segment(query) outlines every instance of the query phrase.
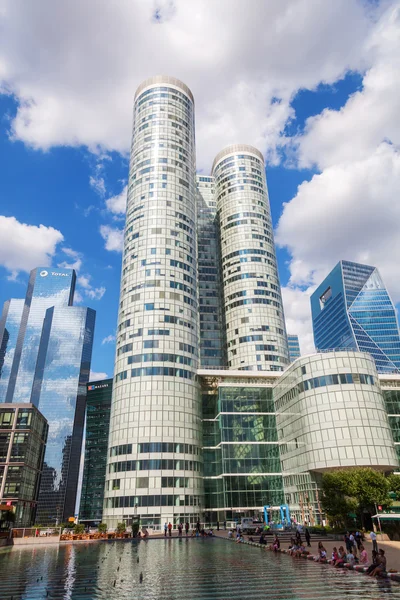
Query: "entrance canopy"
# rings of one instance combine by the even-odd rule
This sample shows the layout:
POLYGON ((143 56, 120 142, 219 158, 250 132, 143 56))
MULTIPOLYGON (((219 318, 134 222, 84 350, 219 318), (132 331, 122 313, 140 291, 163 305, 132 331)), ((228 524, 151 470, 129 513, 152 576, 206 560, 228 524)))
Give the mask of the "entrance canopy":
POLYGON ((384 513, 382 514, 377 514, 372 517, 373 518, 378 518, 381 520, 400 520, 400 514, 398 513, 384 513))

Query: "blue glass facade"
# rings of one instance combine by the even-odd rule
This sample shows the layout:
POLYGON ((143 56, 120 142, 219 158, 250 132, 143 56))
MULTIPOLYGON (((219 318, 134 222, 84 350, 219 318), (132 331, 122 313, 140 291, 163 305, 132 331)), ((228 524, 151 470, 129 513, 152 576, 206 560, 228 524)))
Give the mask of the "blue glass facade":
POLYGON ((225 337, 225 327, 223 323, 221 277, 219 243, 219 233, 216 218, 216 202, 214 194, 214 186, 213 177, 207 176, 197 176, 197 193, 196 197, 197 211, 198 268, 198 285, 200 329, 200 362, 201 366, 213 367, 226 366, 225 337))
MULTIPOLYGON (((48 421, 49 431, 38 501, 37 522, 44 524, 55 524, 74 515, 83 432, 87 384, 89 377, 95 320, 95 312, 87 307, 72 307, 76 276, 72 269, 37 268, 31 272, 27 293, 23 306, 17 337, 15 342, 16 322, 11 336, 5 336, 5 326, 0 343, 0 347, 5 346, 5 355, 13 353, 12 363, 1 391, 0 402, 26 403, 30 402, 37 407, 48 421)), ((8 310, 7 323, 11 323, 8 310)))
POLYGON ((290 334, 288 334, 288 344, 290 360, 292 362, 298 358, 299 358, 301 354, 300 352, 300 348, 298 335, 290 334))
POLYGON ((29 402, 34 376, 44 318, 47 309, 54 306, 72 306, 76 275, 72 269, 60 269, 54 270, 38 267, 31 272, 15 351, 6 398, 6 402, 29 402))
POLYGON ((0 322, 0 401, 4 403, 10 377, 17 341, 20 325, 24 307, 24 299, 13 299, 5 302, 2 315, 0 322))
POLYGON ((379 373, 400 372, 400 337, 395 309, 378 270, 374 267, 346 261, 340 261, 311 296, 311 305, 315 345, 318 350, 348 348, 370 353, 374 358, 379 373))

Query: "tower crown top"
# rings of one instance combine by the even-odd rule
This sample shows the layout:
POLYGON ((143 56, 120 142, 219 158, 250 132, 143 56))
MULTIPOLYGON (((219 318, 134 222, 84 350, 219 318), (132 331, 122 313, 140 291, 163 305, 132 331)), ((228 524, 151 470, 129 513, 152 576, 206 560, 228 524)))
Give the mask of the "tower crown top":
POLYGON ((188 86, 180 80, 176 78, 170 76, 164 75, 156 75, 145 80, 139 85, 136 91, 134 96, 135 100, 145 88, 155 85, 160 84, 172 85, 182 90, 192 101, 194 104, 194 98, 192 93, 188 86))
POLYGON ((226 147, 217 154, 213 162, 212 169, 212 173, 220 160, 226 156, 230 154, 240 153, 245 152, 255 154, 262 162, 264 165, 264 158, 261 152, 256 148, 250 145, 242 144, 234 144, 226 147))

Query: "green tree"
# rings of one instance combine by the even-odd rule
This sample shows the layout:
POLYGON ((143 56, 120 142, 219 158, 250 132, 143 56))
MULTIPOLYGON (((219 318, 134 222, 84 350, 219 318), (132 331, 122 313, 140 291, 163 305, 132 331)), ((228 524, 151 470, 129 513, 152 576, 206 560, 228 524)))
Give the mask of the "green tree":
POLYGON ((102 522, 98 525, 98 529, 99 533, 103 533, 102 534, 107 532, 107 524, 102 522))
POLYGON ((74 534, 79 535, 83 533, 85 529, 84 524, 79 523, 74 526, 74 534))
POLYGON ((116 529, 117 533, 124 533, 126 530, 126 524, 123 522, 121 522, 117 524, 117 528, 116 529))
POLYGON ((387 477, 389 488, 389 496, 393 499, 395 500, 400 499, 400 476, 398 475, 392 474, 387 477))
POLYGON ((375 513, 375 505, 389 506, 392 502, 387 494, 390 490, 389 479, 385 477, 383 473, 370 468, 353 468, 325 473, 322 478, 322 506, 332 522, 340 526, 347 526, 350 522, 350 514, 356 513, 361 521, 364 526, 364 512, 375 513))

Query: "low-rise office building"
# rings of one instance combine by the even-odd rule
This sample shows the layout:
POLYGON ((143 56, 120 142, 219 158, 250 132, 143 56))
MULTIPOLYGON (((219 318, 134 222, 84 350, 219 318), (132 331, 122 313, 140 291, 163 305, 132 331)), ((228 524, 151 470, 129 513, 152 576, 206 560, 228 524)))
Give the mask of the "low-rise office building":
POLYGON ((274 387, 274 398, 277 417, 277 427, 286 500, 296 521, 320 524, 323 518, 319 495, 322 474, 330 470, 354 467, 369 467, 386 472, 397 471, 398 461, 384 398, 374 360, 369 354, 352 351, 339 351, 310 355, 296 360, 277 381, 274 387))
POLYGON ((400 375, 378 375, 373 358, 368 354, 350 350, 315 354, 299 358, 281 374, 223 370, 199 369, 198 374, 202 390, 205 505, 203 518, 214 522, 255 515, 261 517, 265 505, 277 506, 287 502, 295 521, 321 525, 324 518, 320 497, 321 475, 330 469, 366 466, 386 472, 397 472, 399 468, 400 444, 400 375))
POLYGON ((2 403, 0 407, 0 506, 6 510, 12 510, 15 514, 14 527, 32 526, 35 521, 38 497, 48 430, 48 422, 33 404, 27 403, 20 404, 14 403, 2 403))

